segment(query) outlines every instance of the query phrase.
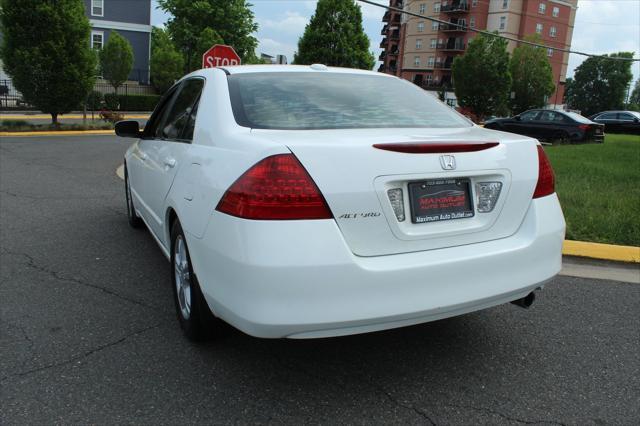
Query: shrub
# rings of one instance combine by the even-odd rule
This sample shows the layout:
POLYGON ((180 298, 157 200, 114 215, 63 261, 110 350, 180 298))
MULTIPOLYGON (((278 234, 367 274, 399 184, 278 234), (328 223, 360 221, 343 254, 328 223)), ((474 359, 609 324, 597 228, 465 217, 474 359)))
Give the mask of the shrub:
POLYGON ((120 110, 125 111, 153 111, 160 98, 160 95, 119 95, 120 110))
POLYGON ((120 104, 119 95, 118 95, 114 93, 108 93, 104 95, 104 97, 105 105, 108 110, 119 110, 120 106, 120 104))
POLYGON ((104 101, 104 97, 102 93, 98 91, 93 91, 89 93, 89 94, 86 101, 86 106, 88 110, 92 111, 96 111, 101 109, 102 103, 104 101))

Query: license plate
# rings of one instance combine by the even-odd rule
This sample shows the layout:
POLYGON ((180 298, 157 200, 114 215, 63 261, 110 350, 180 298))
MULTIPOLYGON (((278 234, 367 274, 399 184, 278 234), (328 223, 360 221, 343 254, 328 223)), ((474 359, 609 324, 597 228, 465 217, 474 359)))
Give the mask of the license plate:
POLYGON ((470 194, 470 181, 467 179, 442 179, 419 182, 413 182, 408 185, 410 195, 412 223, 425 223, 456 219, 461 219, 473 217, 474 215, 470 194))

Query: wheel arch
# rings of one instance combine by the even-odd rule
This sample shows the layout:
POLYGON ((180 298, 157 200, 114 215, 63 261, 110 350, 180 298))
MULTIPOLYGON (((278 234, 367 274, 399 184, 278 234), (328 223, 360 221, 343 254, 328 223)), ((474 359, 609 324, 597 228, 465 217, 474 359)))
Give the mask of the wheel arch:
POLYGON ((171 232, 173 225, 178 218, 177 212, 175 210, 172 206, 168 206, 165 215, 165 224, 166 222, 165 237, 167 242, 167 246, 170 247, 171 243, 171 232))

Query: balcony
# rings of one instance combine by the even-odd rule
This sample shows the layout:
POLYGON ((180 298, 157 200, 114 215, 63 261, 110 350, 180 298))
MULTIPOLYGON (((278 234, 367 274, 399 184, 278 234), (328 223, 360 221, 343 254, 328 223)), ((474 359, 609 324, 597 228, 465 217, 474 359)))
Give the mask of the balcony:
POLYGON ((389 22, 389 21, 391 17, 391 13, 388 9, 383 16, 382 21, 385 22, 389 22))
POLYGON ((386 69, 384 64, 381 64, 378 69, 378 72, 385 72, 386 69))
POLYGON ((464 32, 468 31, 468 28, 466 22, 462 21, 463 22, 451 22, 448 24, 440 24, 439 29, 440 31, 447 32, 464 32))
POLYGON ((444 51, 464 51, 465 47, 465 43, 448 43, 443 46, 443 47, 439 48, 444 51))
POLYGON ((400 8, 403 8, 403 0, 396 0, 391 3, 392 8, 393 7, 400 8))
POLYGON ((381 31, 381 35, 386 35, 389 27, 389 25, 384 25, 383 29, 381 31))
POLYGON ((447 13, 451 14, 458 13, 465 13, 469 11, 469 4, 466 2, 454 2, 454 3, 446 5, 442 5, 440 9, 441 13, 447 13))
POLYGON ((383 38, 380 44, 380 48, 384 48, 386 47, 388 43, 388 39, 386 38, 387 37, 383 38))
POLYGON ((379 56, 378 60, 380 61, 384 61, 386 56, 386 52, 384 50, 379 56))
POLYGON ((398 30, 394 30, 389 36, 391 40, 399 40, 400 36, 400 31, 398 30))
POLYGON ((433 68, 437 69, 446 70, 450 70, 452 65, 452 61, 446 61, 444 62, 436 62, 433 67, 433 68))

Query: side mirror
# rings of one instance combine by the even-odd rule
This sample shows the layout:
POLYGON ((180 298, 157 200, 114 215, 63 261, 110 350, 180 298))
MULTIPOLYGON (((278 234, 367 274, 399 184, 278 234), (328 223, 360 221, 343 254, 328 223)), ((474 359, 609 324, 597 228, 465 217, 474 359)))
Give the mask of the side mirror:
POLYGON ((115 124, 115 131, 116 135, 121 137, 140 138, 141 136, 140 127, 138 122, 134 120, 126 120, 124 121, 120 121, 115 124))

